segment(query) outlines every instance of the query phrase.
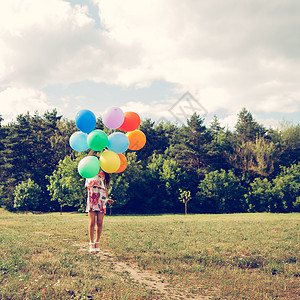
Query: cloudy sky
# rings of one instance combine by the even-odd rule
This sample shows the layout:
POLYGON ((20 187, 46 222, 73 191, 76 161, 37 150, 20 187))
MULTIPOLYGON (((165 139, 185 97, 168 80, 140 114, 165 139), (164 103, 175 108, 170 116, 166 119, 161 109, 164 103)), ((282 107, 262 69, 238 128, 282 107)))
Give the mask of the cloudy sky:
POLYGON ((176 120, 175 108, 184 111, 183 117, 191 113, 193 109, 204 115, 207 123, 215 113, 225 126, 233 127, 239 111, 244 107, 252 113, 256 120, 267 126, 277 126, 279 121, 286 120, 297 124, 300 119, 300 0, 294 0, 223 0, 185 0, 151 0, 147 1, 135 0, 120 1, 114 0, 0 0, 0 111, 5 123, 15 120, 18 114, 38 111, 42 113, 55 108, 66 118, 73 119, 80 109, 91 109, 98 117, 110 106, 120 107, 125 111, 135 111, 144 118, 176 120), (191 102, 199 106, 191 108, 191 102))

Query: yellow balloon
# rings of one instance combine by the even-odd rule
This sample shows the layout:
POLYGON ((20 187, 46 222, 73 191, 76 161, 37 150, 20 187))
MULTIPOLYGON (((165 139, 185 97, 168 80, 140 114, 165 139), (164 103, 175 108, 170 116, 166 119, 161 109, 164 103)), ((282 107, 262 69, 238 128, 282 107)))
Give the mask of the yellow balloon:
POLYGON ((100 157, 100 165, 101 169, 107 173, 112 173, 116 172, 119 168, 121 163, 121 161, 119 157, 115 152, 108 150, 107 150, 103 152, 100 157))

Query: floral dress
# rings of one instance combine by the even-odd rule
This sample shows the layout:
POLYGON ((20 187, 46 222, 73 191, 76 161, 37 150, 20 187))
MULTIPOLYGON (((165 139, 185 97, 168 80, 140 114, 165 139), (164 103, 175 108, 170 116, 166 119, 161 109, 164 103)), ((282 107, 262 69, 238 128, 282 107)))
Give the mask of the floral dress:
POLYGON ((105 181, 105 175, 101 170, 96 176, 92 178, 86 179, 85 187, 87 187, 88 194, 87 199, 86 213, 87 212, 98 211, 104 213, 106 213, 107 191, 106 192, 105 181))

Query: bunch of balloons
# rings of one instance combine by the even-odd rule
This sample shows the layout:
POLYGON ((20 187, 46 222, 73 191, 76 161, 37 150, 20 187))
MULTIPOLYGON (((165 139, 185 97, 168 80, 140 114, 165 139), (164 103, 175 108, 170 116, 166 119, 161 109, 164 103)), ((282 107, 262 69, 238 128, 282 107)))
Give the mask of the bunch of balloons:
POLYGON ((139 115, 134 112, 123 112, 119 107, 111 107, 104 112, 103 119, 103 123, 107 128, 121 130, 108 135, 103 130, 95 129, 97 120, 93 112, 89 110, 82 110, 78 112, 75 118, 75 124, 79 130, 72 134, 69 140, 70 145, 73 150, 81 152, 90 149, 94 151, 102 151, 99 159, 95 156, 86 156, 78 163, 78 171, 81 176, 85 178, 91 178, 97 175, 100 169, 108 173, 119 173, 124 171, 127 166, 127 159, 123 153, 128 149, 131 150, 138 150, 145 146, 146 141, 146 137, 144 133, 138 129, 141 121, 139 115))

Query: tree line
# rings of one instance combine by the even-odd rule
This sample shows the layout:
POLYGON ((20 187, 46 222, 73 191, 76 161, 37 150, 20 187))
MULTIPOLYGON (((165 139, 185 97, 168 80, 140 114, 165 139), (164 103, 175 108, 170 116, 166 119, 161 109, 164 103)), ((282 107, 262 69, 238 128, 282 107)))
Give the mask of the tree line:
MULTIPOLYGON (((180 213, 185 212, 200 213, 271 212, 285 212, 300 211, 300 125, 283 123, 279 129, 266 128, 255 120, 250 112, 244 108, 238 115, 238 119, 234 130, 222 127, 216 115, 207 127, 204 123, 204 118, 195 114, 188 119, 186 125, 167 122, 156 123, 150 119, 143 120, 139 129, 145 133, 147 140, 145 147, 138 151, 126 151, 128 166, 124 172, 112 175, 112 181, 109 188, 109 194, 116 202, 109 208, 115 213, 180 213)), ((89 152, 77 153, 69 147, 69 138, 73 132, 77 131, 74 121, 63 118, 54 110, 41 115, 37 111, 34 115, 20 114, 14 122, 1 126, 3 120, 0 115, 0 204, 10 210, 28 210, 47 211, 72 210, 85 211, 86 193, 83 180, 77 172, 78 162, 89 152)), ((104 127, 101 118, 98 118, 96 128, 104 130, 108 135, 113 131, 104 127)))

